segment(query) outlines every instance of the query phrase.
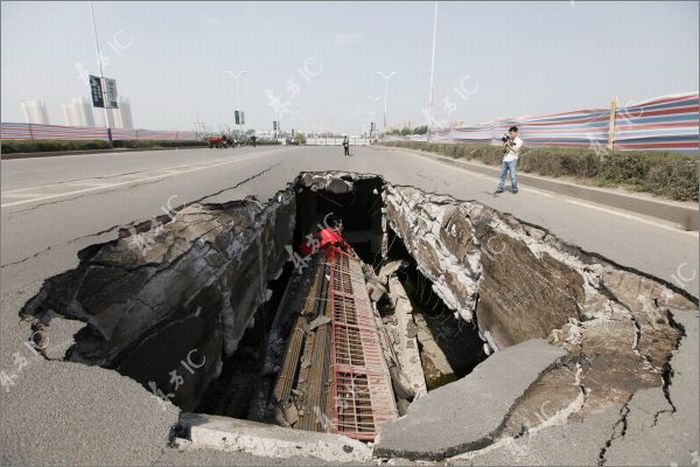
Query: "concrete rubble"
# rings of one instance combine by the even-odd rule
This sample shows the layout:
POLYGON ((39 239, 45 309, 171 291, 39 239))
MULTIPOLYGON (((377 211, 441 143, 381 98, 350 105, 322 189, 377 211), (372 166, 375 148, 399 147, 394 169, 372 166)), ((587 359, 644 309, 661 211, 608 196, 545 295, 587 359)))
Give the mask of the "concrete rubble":
POLYGON ((81 262, 78 268, 47 280, 38 295, 28 302, 21 314, 48 328, 57 314, 88 323, 76 336, 76 341, 66 355, 67 360, 114 368, 157 392, 162 391, 175 404, 186 409, 195 408, 204 390, 220 370, 222 358, 234 352, 247 327, 251 325, 255 312, 267 296, 266 286, 281 270, 288 257, 284 247, 291 242, 296 208, 293 190, 280 191, 270 203, 263 205, 251 199, 219 205, 189 205, 163 223, 149 222, 123 230, 123 237, 112 242, 87 248, 80 253, 81 262), (182 380, 172 381, 171 371, 176 371, 182 380))
MULTIPOLYGON (((658 279, 624 267, 559 240, 549 232, 478 203, 423 192, 413 187, 392 185, 381 180, 381 218, 358 235, 383 253, 384 265, 368 274, 367 293, 376 302, 389 299, 394 311, 381 322, 383 346, 396 352, 387 357, 402 417, 381 427, 373 457, 480 465, 517 464, 691 464, 698 451, 698 300, 658 279), (451 368, 425 316, 415 310, 397 275, 410 266, 402 259, 388 258, 391 237, 403 244, 415 266, 455 319, 478 330, 478 344, 493 354, 462 379, 432 390, 431 382, 449 380, 451 368)), ((215 205, 190 204, 169 217, 130 226, 118 240, 81 250, 79 267, 48 280, 20 313, 32 322, 33 340, 49 339, 53 329, 76 329, 71 347, 45 357, 113 368, 154 391, 161 391, 183 411, 193 411, 207 387, 221 372, 223 360, 235 352, 247 329, 255 323, 257 309, 272 296, 267 285, 279 276, 290 255, 285 247, 294 243, 295 224, 314 225, 316 220, 297 205, 310 192, 349 196, 359 184, 377 181, 377 176, 339 172, 304 173, 266 204, 250 199, 215 205), (185 377, 173 383, 172 370, 185 377)), ((190 414, 181 416, 181 425, 189 430, 191 442, 186 449, 212 447, 269 456, 312 456, 331 462, 367 462, 371 449, 362 443, 326 433, 308 433, 217 416, 190 414)), ((275 348, 262 356, 269 389, 285 347, 285 336, 274 334, 267 345, 275 348)), ((312 320, 306 332, 324 328, 325 322, 312 320)), ((288 421, 300 414, 285 413, 288 421)))
POLYGON ((194 449, 211 448, 234 452, 242 451, 255 455, 276 458, 287 458, 295 456, 312 456, 329 462, 342 463, 351 462, 355 463, 369 461, 371 457, 371 449, 364 443, 339 435, 306 431, 280 427, 254 422, 210 415, 184 413, 181 417, 181 426, 189 432, 189 443, 185 443, 186 449, 194 449))
POLYGON ((397 323, 393 326, 395 341, 394 347, 401 350, 398 354, 399 366, 407 381, 408 386, 412 389, 413 395, 417 399, 428 394, 416 336, 417 328, 413 320, 411 304, 402 285, 394 275, 389 278, 390 298, 394 309, 394 313, 397 323))
MULTIPOLYGON (((585 421, 589 416, 614 410, 618 415, 605 444, 618 445, 625 434, 618 431, 630 410, 627 404, 638 391, 653 390, 657 395, 666 393, 668 404, 660 406, 661 420, 672 405, 668 388, 673 388, 672 353, 683 339, 684 331, 675 316, 697 316, 697 300, 661 281, 621 267, 562 242, 548 232, 476 203, 458 201, 450 197, 431 195, 411 187, 386 186, 383 195, 386 222, 402 240, 422 273, 432 281, 434 291, 466 321, 476 322, 482 337, 493 350, 504 351, 532 339, 543 338, 566 351, 566 355, 545 371, 522 393, 511 400, 513 406, 504 419, 503 439, 523 436, 549 426, 585 421)), ((687 419, 684 431, 698 435, 697 420, 687 419)), ((605 461, 605 451, 599 457, 605 461)))
POLYGON ((408 414, 395 422, 384 426, 374 448, 375 455, 382 457, 400 457, 412 459, 440 460, 466 451, 480 449, 492 443, 498 435, 504 419, 511 410, 512 404, 540 375, 543 371, 564 355, 565 351, 542 340, 531 340, 498 353, 478 366, 470 375, 456 382, 431 391, 428 395, 414 402, 409 409, 408 414))

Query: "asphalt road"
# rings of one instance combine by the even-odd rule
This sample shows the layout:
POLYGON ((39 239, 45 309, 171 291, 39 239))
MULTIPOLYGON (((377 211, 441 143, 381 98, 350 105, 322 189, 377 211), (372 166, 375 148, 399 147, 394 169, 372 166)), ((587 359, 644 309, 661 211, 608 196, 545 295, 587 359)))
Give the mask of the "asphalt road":
POLYGON ((262 147, 223 150, 191 149, 120 154, 83 155, 2 161, 1 215, 2 305, 0 320, 0 376, 18 374, 0 394, 2 417, 2 463, 88 463, 151 464, 167 458, 172 461, 173 451, 164 450, 168 430, 178 417, 174 408, 161 409, 145 389, 111 371, 69 363, 48 362, 31 354, 24 344, 30 330, 18 320, 17 313, 25 301, 37 292, 44 279, 77 265, 76 252, 90 244, 115 238, 118 226, 162 214, 165 209, 195 200, 222 201, 253 195, 264 201, 303 170, 346 170, 380 174, 393 183, 410 185, 465 200, 476 200, 546 228, 559 237, 620 264, 651 274, 698 295, 698 235, 656 220, 522 186, 519 194, 492 195, 496 181, 486 176, 467 172, 411 153, 370 147, 352 147, 352 157, 344 158, 340 147, 262 147))

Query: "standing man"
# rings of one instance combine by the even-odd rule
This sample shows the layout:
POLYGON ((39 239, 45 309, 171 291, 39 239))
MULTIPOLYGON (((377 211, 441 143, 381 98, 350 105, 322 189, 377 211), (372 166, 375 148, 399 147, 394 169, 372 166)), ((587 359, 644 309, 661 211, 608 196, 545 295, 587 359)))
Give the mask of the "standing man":
POLYGON ((515 125, 509 128, 507 135, 502 136, 504 154, 499 181, 498 187, 495 193, 498 194, 503 193, 504 189, 505 178, 508 171, 510 171, 511 181, 511 189, 513 194, 518 194, 517 177, 517 166, 519 154, 519 151, 523 144, 522 140, 518 137, 518 129, 515 125))
POLYGON ((350 146, 349 139, 347 135, 344 135, 344 138, 342 144, 344 148, 344 156, 350 156, 349 147, 350 146))

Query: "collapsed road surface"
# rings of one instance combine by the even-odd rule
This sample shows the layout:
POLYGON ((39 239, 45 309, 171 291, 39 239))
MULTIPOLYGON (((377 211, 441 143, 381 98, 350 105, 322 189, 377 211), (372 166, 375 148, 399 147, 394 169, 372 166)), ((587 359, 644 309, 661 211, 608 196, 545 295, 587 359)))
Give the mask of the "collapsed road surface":
POLYGON ((206 448, 276 457, 302 454, 330 461, 370 461, 371 457, 476 463, 497 454, 504 463, 523 461, 507 449, 555 434, 554 441, 527 450, 527 459, 544 459, 561 442, 555 437, 573 429, 594 431, 584 437, 592 445, 575 455, 576 463, 604 465, 645 438, 625 438, 638 397, 653 398, 645 422, 675 437, 668 456, 689 456, 696 447, 696 407, 684 407, 673 397, 675 379, 693 377, 693 368, 673 368, 680 348, 697 335, 697 300, 677 287, 588 253, 562 241, 548 231, 482 205, 389 183, 377 176, 341 172, 304 173, 265 203, 250 199, 218 203, 191 203, 161 217, 120 229, 120 239, 82 249, 78 267, 49 279, 19 313, 32 326, 27 338, 46 358, 107 367, 141 384, 159 406, 178 405, 185 412, 175 424, 171 450, 189 454, 206 448), (341 216, 352 251, 303 256, 293 249, 330 215, 341 216), (80 329, 64 353, 44 350, 72 324, 80 329), (445 337, 468 344, 468 351, 457 354, 445 337), (371 449, 350 439, 375 442, 371 449), (607 431, 600 428, 601 418, 609 423, 607 431))
MULTIPOLYGON (((185 150, 112 156, 91 156, 2 162, 3 192, 3 302, 1 326, 2 368, 15 377, 9 391, 0 391, 3 427, 2 440, 3 463, 121 463, 125 464, 174 463, 274 463, 274 459, 212 451, 182 452, 166 448, 170 428, 178 423, 180 411, 171 405, 160 405, 143 386, 114 372, 95 366, 46 360, 25 346, 25 339, 31 332, 28 323, 17 321, 17 313, 40 289, 44 279, 78 266, 76 252, 88 246, 116 238, 119 227, 166 212, 172 207, 203 198, 205 202, 221 202, 253 195, 265 201, 303 169, 336 168, 383 174, 390 181, 423 188, 428 192, 449 193, 460 199, 477 199, 541 226, 558 237, 697 293, 697 278, 680 267, 697 259, 697 236, 638 218, 524 188, 518 198, 491 198, 493 181, 403 152, 358 148, 351 158, 342 158, 337 148, 258 148, 259 152, 235 151, 225 157, 205 150, 185 150), (7 207, 4 203, 20 199, 26 203, 7 207), (9 199, 5 190, 18 196, 9 199), (94 191, 74 193, 86 188, 94 191)), ((671 357, 673 376, 670 386, 638 390, 622 413, 615 408, 588 418, 586 423, 542 428, 536 435, 497 444, 504 448, 480 453, 480 460, 466 459, 458 462, 497 463, 598 463, 590 457, 615 436, 604 456, 608 463, 689 463, 692 458, 676 446, 679 439, 696 438, 697 362, 697 324, 693 319, 679 322, 686 334, 671 357), (560 450, 562 439, 573 440, 582 449, 560 450), (669 407, 666 393, 674 403, 669 407)), ((433 342, 420 325, 417 336, 426 346, 421 357, 435 355, 422 362, 426 378, 437 386, 466 374, 475 362, 462 362, 438 352, 438 342, 461 342, 445 330, 433 342), (440 366, 451 361, 458 374, 430 378, 430 360, 440 366)), ((50 351, 62 356, 82 324, 76 321, 55 321, 50 351)), ((404 277, 407 290, 413 281, 431 302, 423 306, 439 308, 422 278, 409 267, 411 274, 404 277)), ((445 310, 435 316, 413 314, 414 321, 442 322, 448 314, 445 310)), ((542 400, 542 416, 551 415, 550 404, 542 400)), ((310 464, 315 458, 305 457, 293 461, 310 464)), ((207 413, 223 413, 216 407, 207 413)), ((483 361, 487 365, 498 353, 483 361)))

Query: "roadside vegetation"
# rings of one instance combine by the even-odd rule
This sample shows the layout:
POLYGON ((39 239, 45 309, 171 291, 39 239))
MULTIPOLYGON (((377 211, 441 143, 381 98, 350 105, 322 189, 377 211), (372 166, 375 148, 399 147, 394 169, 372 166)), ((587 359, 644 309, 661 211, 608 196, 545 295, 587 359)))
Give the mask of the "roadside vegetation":
MULTIPOLYGON (((570 177, 587 184, 605 187, 620 187, 633 191, 646 192, 680 201, 698 201, 698 174, 699 162, 697 156, 662 152, 614 152, 602 154, 591 149, 550 147, 552 148, 525 148, 519 162, 519 170, 540 175, 555 177, 570 177)), ((454 158, 480 162, 494 166, 500 165, 502 160, 502 152, 500 147, 486 144, 452 144, 417 142, 385 142, 385 146, 405 148, 430 152, 454 158)))
POLYGON ((386 134, 391 135, 399 135, 403 136, 412 135, 419 135, 426 134, 428 129, 426 124, 415 128, 405 127, 398 129, 393 129, 386 132, 386 134))
POLYGON ((61 151, 96 150, 119 148, 154 148, 161 147, 165 148, 178 147, 207 146, 205 142, 199 141, 141 140, 137 141, 131 140, 109 142, 101 140, 33 140, 31 141, 19 140, 2 141, 0 148, 3 154, 61 151))
POLYGON ((296 132, 293 138, 293 143, 295 144, 299 144, 301 145, 306 144, 307 140, 306 136, 304 133, 300 132, 296 132))

